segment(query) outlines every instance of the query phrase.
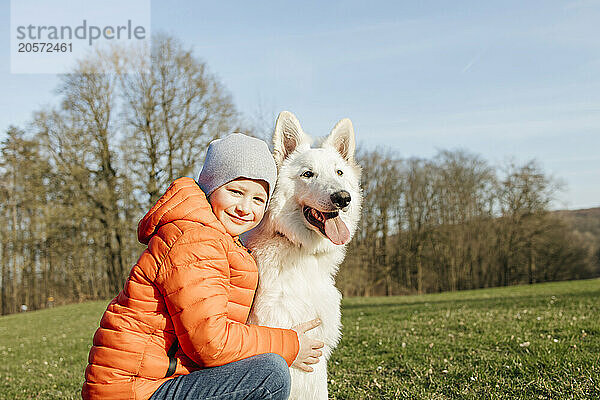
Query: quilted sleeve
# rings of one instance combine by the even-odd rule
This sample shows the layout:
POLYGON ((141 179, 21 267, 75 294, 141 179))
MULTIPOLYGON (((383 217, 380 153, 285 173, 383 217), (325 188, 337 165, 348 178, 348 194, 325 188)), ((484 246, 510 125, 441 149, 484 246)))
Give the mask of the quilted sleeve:
POLYGON ((207 367, 219 366, 255 355, 270 352, 281 355, 290 367, 299 349, 297 334, 294 330, 243 324, 229 319, 227 315, 230 270, 225 248, 218 237, 208 237, 204 232, 188 231, 175 242, 165 258, 156 279, 155 283, 163 296, 181 346, 186 355, 199 365, 207 367))

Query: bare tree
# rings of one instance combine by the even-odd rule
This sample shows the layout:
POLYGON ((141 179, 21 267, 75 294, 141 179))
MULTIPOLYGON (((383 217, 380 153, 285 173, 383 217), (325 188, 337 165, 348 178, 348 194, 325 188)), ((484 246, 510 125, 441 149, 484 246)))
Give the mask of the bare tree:
POLYGON ((45 214, 47 210, 47 201, 45 181, 49 171, 48 162, 40 155, 38 142, 26 138, 23 130, 10 126, 7 131, 7 138, 2 142, 0 162, 0 212, 5 222, 0 231, 2 258, 1 277, 2 283, 0 299, 2 304, 1 309, 2 314, 15 312, 20 304, 25 304, 31 309, 39 309, 45 302, 44 294, 47 293, 40 284, 45 265, 43 252, 45 225, 45 214))
POLYGON ((146 207, 155 203, 163 189, 173 180, 181 176, 194 175, 201 164, 204 152, 209 141, 230 132, 237 122, 238 115, 231 101, 231 97, 215 77, 209 73, 206 64, 194 58, 190 50, 184 49, 179 41, 169 36, 157 35, 153 40, 150 69, 146 70, 144 65, 133 73, 120 75, 121 90, 125 101, 123 128, 126 133, 121 148, 128 162, 129 170, 136 187, 149 195, 146 207))

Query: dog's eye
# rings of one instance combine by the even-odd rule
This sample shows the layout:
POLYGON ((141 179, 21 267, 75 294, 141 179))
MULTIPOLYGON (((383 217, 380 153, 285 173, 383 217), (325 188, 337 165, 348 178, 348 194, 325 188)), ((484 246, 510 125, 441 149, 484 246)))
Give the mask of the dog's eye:
POLYGON ((314 176, 314 173, 312 171, 308 170, 304 172, 300 175, 303 177, 309 178, 314 176))
POLYGON ((343 171, 338 169, 337 172, 338 175, 341 176, 343 175, 343 171))

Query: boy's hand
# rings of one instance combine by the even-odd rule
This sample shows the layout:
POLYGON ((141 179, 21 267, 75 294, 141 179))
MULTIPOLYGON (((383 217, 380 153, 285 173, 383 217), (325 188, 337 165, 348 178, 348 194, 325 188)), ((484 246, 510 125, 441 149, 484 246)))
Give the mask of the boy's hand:
POLYGON ((322 350, 317 350, 321 348, 325 345, 322 341, 311 339, 303 333, 320 325, 321 323, 319 318, 297 325, 291 328, 292 330, 296 331, 300 346, 297 356, 291 366, 307 372, 312 372, 313 368, 308 365, 310 364, 314 364, 318 362, 319 358, 322 354, 322 350))

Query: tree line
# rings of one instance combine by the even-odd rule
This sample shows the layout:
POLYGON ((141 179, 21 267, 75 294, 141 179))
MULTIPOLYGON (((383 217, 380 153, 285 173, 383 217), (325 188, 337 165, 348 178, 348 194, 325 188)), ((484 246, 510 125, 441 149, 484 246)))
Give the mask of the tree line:
POLYGON ((69 302, 110 297, 121 290, 131 267, 141 252, 136 233, 137 221, 158 199, 172 181, 181 176, 194 175, 201 164, 207 143, 224 133, 240 129, 241 119, 228 92, 206 66, 177 40, 167 35, 157 35, 153 38, 149 64, 132 56, 139 53, 114 48, 81 61, 70 74, 63 75, 58 89, 59 105, 35 111, 26 129, 10 126, 1 145, 0 166, 0 246, 1 278, 0 297, 2 314, 16 312, 24 303, 30 310, 69 302))
MULTIPOLYGON (((200 168, 208 141, 235 130, 265 138, 271 134, 241 118, 228 92, 202 62, 172 37, 160 34, 153 38, 149 66, 126 51, 113 50, 82 61, 71 74, 64 75, 57 90, 59 105, 37 109, 26 128, 10 126, 0 146, 0 305, 1 314, 17 313, 24 304, 31 310, 72 302, 110 298, 122 289, 128 273, 143 249, 136 236, 137 222, 158 199, 173 180, 181 176, 195 176, 200 168)), ((414 159, 402 160, 390 152, 362 151, 358 159, 363 169, 364 207, 360 226, 336 282, 345 295, 368 295, 439 291, 595 276, 599 271, 593 259, 594 245, 574 242, 566 225, 547 211, 555 187, 535 164, 512 165, 501 175, 477 156, 462 151, 442 152, 432 160, 414 159)))
POLYGON ((346 296, 390 295, 450 291, 561 280, 592 278, 600 275, 600 237, 580 234, 561 214, 549 210, 561 186, 533 160, 522 163, 508 161, 499 166, 493 166, 479 156, 464 150, 443 150, 431 159, 402 159, 393 153, 382 151, 363 152, 358 158, 363 170, 362 185, 364 194, 362 219, 356 235, 350 245, 338 278, 338 286, 346 296))

